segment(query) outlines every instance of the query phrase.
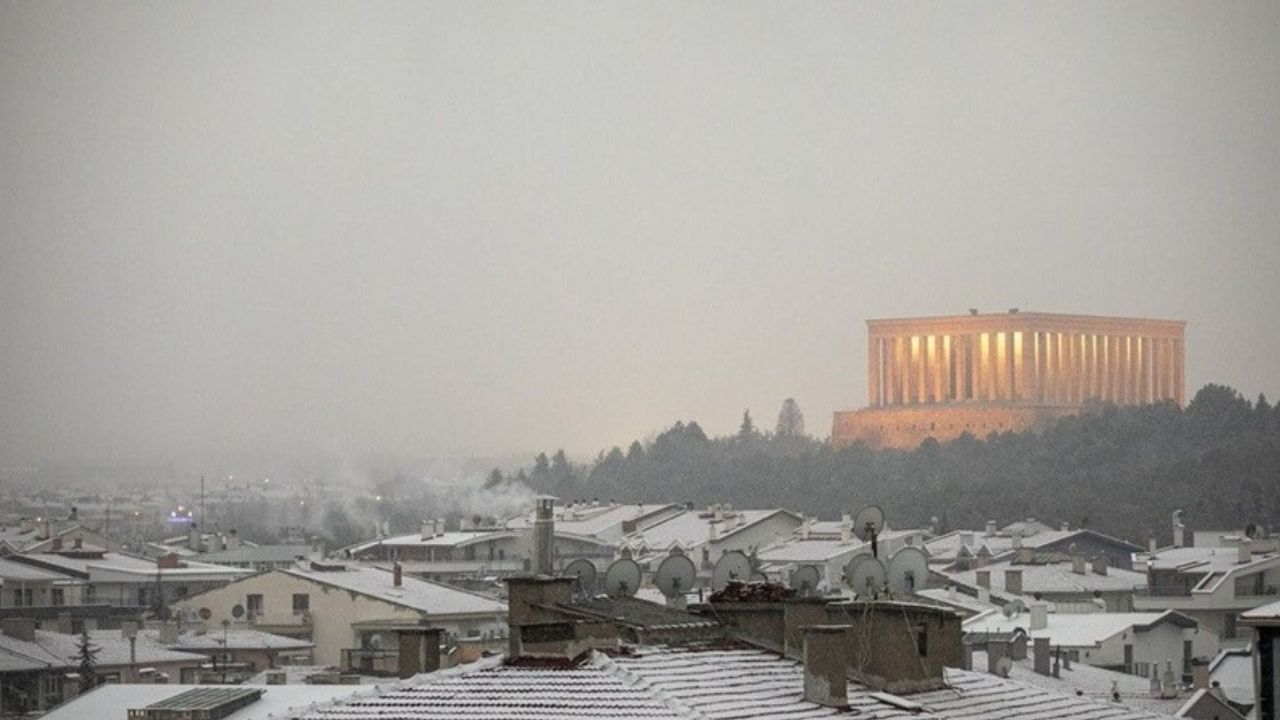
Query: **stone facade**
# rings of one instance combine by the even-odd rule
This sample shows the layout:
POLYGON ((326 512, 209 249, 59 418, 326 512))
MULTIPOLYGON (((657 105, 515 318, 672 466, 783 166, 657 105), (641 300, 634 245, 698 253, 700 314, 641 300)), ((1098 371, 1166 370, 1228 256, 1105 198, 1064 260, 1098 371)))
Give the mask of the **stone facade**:
POLYGON ((927 437, 949 441, 967 432, 982 438, 992 432, 1038 430, 1061 417, 1077 413, 1090 399, 1129 406, 1169 400, 1181 405, 1185 402, 1184 321, 1012 312, 1000 314, 868 320, 868 409, 834 413, 832 442, 840 447, 860 440, 874 447, 914 447, 927 437))

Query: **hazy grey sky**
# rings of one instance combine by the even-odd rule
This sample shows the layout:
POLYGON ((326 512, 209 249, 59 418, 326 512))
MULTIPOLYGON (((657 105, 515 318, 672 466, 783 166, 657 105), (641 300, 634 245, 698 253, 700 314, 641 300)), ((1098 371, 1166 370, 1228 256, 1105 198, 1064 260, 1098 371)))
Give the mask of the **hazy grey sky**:
POLYGON ((1280 397, 1280 2, 794 3, 495 3, 0 2, 0 464, 60 457, 173 458, 224 453, 496 453, 558 448, 587 454, 691 417, 715 433, 734 429, 745 406, 770 426, 783 397, 797 397, 814 432, 828 433, 831 411, 865 403, 865 318, 961 312, 970 307, 1187 318, 1189 389, 1214 381, 1280 397))

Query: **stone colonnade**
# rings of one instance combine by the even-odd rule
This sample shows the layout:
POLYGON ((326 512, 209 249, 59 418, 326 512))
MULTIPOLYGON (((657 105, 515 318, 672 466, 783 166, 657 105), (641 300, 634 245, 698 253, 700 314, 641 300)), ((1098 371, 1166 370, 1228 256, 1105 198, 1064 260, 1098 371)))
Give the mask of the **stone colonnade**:
POLYGON ((996 401, 1049 405, 1079 405, 1090 398, 1129 405, 1171 400, 1180 405, 1185 402, 1184 338, 1182 322, 1133 320, 1026 313, 1004 315, 869 322, 868 390, 870 407, 888 407, 919 404, 996 401))

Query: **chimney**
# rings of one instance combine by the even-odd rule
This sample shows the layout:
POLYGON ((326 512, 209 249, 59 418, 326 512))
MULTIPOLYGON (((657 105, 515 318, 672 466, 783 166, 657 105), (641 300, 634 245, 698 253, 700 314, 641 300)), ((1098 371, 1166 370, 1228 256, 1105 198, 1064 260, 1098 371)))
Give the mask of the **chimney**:
POLYGON ((1210 681, 1210 659, 1203 657, 1193 657, 1191 661, 1192 671, 1192 684, 1194 689, 1208 689, 1210 681))
POLYGON ((1022 538, 1021 534, 1015 531, 1011 536, 1011 547, 1016 551, 1022 547, 1022 538))
POLYGON ((986 644, 986 651, 988 664, 987 671, 991 674, 1001 676, 999 669, 999 660, 1005 657, 1007 653, 1007 643, 1000 641, 988 641, 986 644))
POLYGON ((35 624, 33 620, 12 618, 0 620, 0 633, 6 636, 19 640, 29 642, 34 642, 35 638, 35 624))
POLYGON ((1060 525, 1060 530, 1063 532, 1068 532, 1070 529, 1069 523, 1064 521, 1060 525))
POLYGON ((1046 676, 1051 676, 1050 640, 1046 637, 1038 637, 1033 639, 1034 667, 1034 671, 1039 674, 1046 676))
POLYGON ((1072 573, 1080 575, 1086 575, 1085 563, 1085 559, 1083 555, 1079 553, 1073 553, 1071 558, 1072 564, 1072 573))
POLYGON ((176 569, 181 567, 180 557, 174 553, 167 553, 157 557, 156 562, 157 569, 176 569))
POLYGON ((1108 574, 1109 558, 1104 554, 1099 554, 1092 559, 1092 569, 1095 574, 1104 576, 1108 574))
POLYGON ((724 514, 722 506, 719 504, 715 504, 712 509, 713 513, 713 522, 718 523, 722 522, 724 519, 724 514))
POLYGON ((49 539, 52 535, 50 523, 48 520, 42 520, 40 523, 41 539, 49 539))
POLYGON ((1148 541, 1148 554, 1153 555, 1157 554, 1158 550, 1158 544, 1156 538, 1152 537, 1148 541))
POLYGON ((1182 521, 1182 510, 1177 510, 1172 514, 1173 536, 1173 543, 1175 547, 1183 547, 1185 542, 1185 527, 1182 521))
POLYGON ((202 551, 202 539, 198 527, 193 523, 189 526, 187 543, 188 549, 197 553, 202 551))
POLYGON ((222 537, 215 526, 215 528, 210 536, 209 548, 209 552, 214 553, 221 552, 224 548, 222 537))
POLYGON ((811 532, 811 520, 806 516, 802 521, 800 528, 800 532, 801 540, 809 540, 811 532))
POLYGON ((1022 569, 1005 569, 1005 575, 1004 590, 1009 593, 1019 595, 1023 593, 1022 584, 1022 569))
POLYGON ((401 629, 398 633, 399 648, 398 657, 398 678, 406 679, 418 674, 434 672, 440 668, 441 642, 442 632, 440 628, 425 628, 401 629))
POLYGON ((435 537, 435 520, 425 520, 421 522, 420 539, 427 540, 435 537))
POLYGON ((1033 564, 1035 557, 1033 548, 1024 546, 1017 547, 1016 556, 1016 561, 1020 564, 1033 564))
POLYGON ((165 621, 160 624, 158 639, 159 644, 165 647, 172 647, 177 645, 179 636, 179 624, 175 621, 165 621))
POLYGON ((713 543, 719 540, 719 534, 718 527, 713 521, 708 524, 708 541, 713 543))
POLYGON ((61 552, 63 549, 63 541, 61 537, 53 537, 51 543, 51 551, 56 553, 57 552, 61 552))
POLYGON ((846 513, 842 515, 840 529, 841 534, 840 541, 843 544, 848 544, 852 542, 852 524, 853 524, 851 515, 846 513))
POLYGON ((402 582, 403 578, 402 571, 402 565, 397 561, 393 566, 392 572, 393 586, 397 588, 402 587, 402 582))
POLYGON ((555 654, 548 644, 558 641, 562 642, 566 639, 557 634, 548 640, 538 637, 539 626, 543 627, 564 622, 564 616, 550 609, 558 604, 567 604, 571 602, 576 580, 566 577, 525 576, 507 578, 508 626, 508 661, 514 661, 526 657, 555 654), (528 629, 531 638, 523 637, 528 629))
POLYGON ((1252 561, 1252 553, 1250 540, 1246 537, 1239 537, 1237 543, 1238 563, 1247 563, 1252 561))
POLYGON ((1018 632, 1010 642, 1008 648, 1008 653, 1010 658, 1015 661, 1025 660, 1027 657, 1027 652, 1028 636, 1024 633, 1018 632))
POLYGON ((237 550, 240 546, 240 540, 238 534, 238 530, 233 528, 228 531, 226 541, 226 550, 237 550))
POLYGON ((77 534, 73 539, 73 549, 78 550, 83 549, 83 537, 77 534))
POLYGON ((997 525, 996 521, 992 520, 988 520, 985 525, 985 536, 990 537, 996 535, 997 529, 997 525))
POLYGON ((1047 629, 1047 605, 1043 602, 1032 602, 1030 609, 1030 630, 1034 632, 1047 629))
POLYGON ((975 572, 976 582, 978 587, 989 590, 991 586, 990 570, 978 570, 975 572))
POLYGON ((323 540, 318 537, 313 537, 311 541, 311 560, 317 562, 322 562, 325 558, 325 545, 323 540))
POLYGON ((843 708, 847 706, 846 640, 850 629, 849 625, 811 625, 803 628, 804 636, 804 675, 803 696, 805 700, 827 707, 843 708))
POLYGON ((34 518, 28 516, 26 517, 22 517, 19 522, 19 526, 22 533, 28 533, 36 530, 36 523, 34 518))
POLYGON ((553 574, 554 503, 554 498, 544 496, 536 499, 535 504, 535 512, 533 554, 533 561, 532 570, 535 575, 549 576, 553 574))

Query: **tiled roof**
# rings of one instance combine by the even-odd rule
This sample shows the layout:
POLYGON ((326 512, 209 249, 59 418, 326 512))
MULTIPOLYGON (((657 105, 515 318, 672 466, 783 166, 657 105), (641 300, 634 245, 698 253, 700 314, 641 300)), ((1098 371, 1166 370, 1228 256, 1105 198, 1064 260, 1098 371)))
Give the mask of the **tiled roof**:
POLYGON ((820 706, 803 700, 803 666, 772 653, 739 644, 725 643, 676 648, 636 648, 634 652, 612 656, 594 653, 582 665, 557 667, 506 666, 498 657, 416 678, 375 697, 359 698, 311 710, 302 716, 306 720, 383 720, 405 718, 416 720, 522 719, 531 720, 606 718, 729 720, 752 718, 785 718, 793 720, 845 716, 871 720, 912 717, 957 720, 1152 720, 1171 717, 1090 696, 1063 693, 982 673, 948 669, 948 688, 902 698, 868 691, 850 682, 848 711, 820 706))
POLYGON ((614 598, 606 596, 579 599, 562 606, 565 610, 592 617, 614 620, 626 625, 651 629, 697 628, 712 628, 718 624, 704 617, 656 603, 630 597, 622 598, 614 598))
MULTIPOLYGON (((1119 672, 1077 662, 1059 668, 1059 677, 1045 676, 1034 671, 1034 648, 1028 645, 1026 659, 1012 661, 1009 680, 1068 695, 1078 695, 1103 702, 1112 703, 1112 692, 1120 692, 1120 703, 1131 708, 1172 715, 1180 708, 1186 697, 1168 700, 1151 697, 1149 679, 1136 675, 1119 672)), ((976 671, 984 671, 988 665, 985 651, 973 652, 973 666, 976 671)))

